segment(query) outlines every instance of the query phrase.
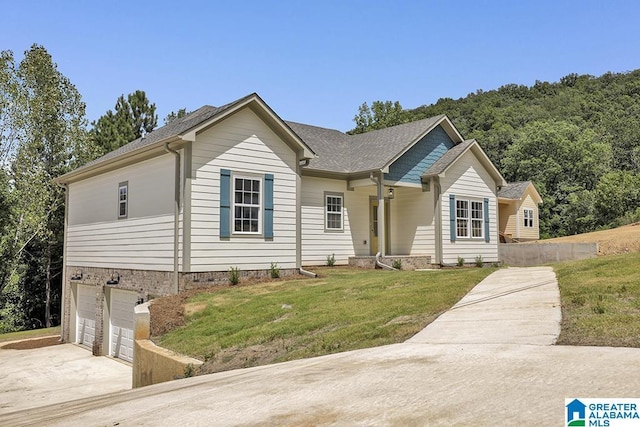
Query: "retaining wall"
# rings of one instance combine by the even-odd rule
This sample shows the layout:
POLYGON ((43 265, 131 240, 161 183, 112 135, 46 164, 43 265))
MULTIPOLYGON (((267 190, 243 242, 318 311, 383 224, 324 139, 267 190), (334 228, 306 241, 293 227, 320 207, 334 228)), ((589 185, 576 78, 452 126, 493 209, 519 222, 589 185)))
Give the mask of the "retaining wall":
POLYGON ((135 333, 134 352, 132 372, 132 387, 136 388, 144 386, 168 381, 184 377, 190 365, 193 370, 197 370, 203 363, 199 360, 179 354, 155 345, 150 339, 150 317, 149 306, 150 302, 135 306, 135 333))
POLYGON ((501 262, 507 265, 514 266, 534 266, 564 261, 587 259, 597 257, 598 251, 598 243, 538 243, 501 243, 499 246, 499 257, 501 262))

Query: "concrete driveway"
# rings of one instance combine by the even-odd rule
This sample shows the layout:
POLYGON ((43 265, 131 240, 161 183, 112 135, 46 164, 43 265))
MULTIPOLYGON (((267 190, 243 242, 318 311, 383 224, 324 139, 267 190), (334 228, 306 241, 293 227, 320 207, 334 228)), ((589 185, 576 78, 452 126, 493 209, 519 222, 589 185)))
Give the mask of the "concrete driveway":
MULTIPOLYGON (((131 388, 132 374, 131 367, 114 359, 103 357, 93 357, 90 351, 71 344, 63 344, 22 350, 9 349, 0 347, 0 424, 3 423, 3 416, 8 413, 25 409, 126 390, 131 388)), ((2 343, 3 347, 11 343, 2 343)))
POLYGON ((117 425, 121 426, 158 425, 428 425, 559 425, 564 423, 564 399, 568 397, 637 397, 640 390, 640 349, 552 346, 559 327, 559 298, 555 274, 547 268, 501 270, 488 277, 456 306, 406 343, 349 352, 180 380, 114 394, 9 414, 0 419, 0 425, 117 425))

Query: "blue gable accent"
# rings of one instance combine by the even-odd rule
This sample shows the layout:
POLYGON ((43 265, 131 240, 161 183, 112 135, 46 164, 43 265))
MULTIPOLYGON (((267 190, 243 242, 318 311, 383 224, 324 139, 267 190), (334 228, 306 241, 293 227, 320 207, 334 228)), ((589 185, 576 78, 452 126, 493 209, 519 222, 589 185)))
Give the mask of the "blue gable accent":
POLYGON ((392 164, 389 166, 389 173, 385 174, 385 180, 398 181, 402 182, 420 184, 422 174, 445 153, 455 145, 440 125, 439 125, 419 141, 392 164))

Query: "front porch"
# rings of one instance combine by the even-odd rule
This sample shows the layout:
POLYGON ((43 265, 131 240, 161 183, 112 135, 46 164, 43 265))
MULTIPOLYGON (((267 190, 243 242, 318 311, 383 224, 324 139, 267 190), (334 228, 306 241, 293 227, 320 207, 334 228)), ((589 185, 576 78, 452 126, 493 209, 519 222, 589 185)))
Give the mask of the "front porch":
MULTIPOLYGON (((386 255, 379 258, 381 262, 389 266, 393 266, 393 263, 399 261, 401 264, 401 270, 409 270, 430 269, 439 268, 439 266, 431 264, 431 256, 392 255, 386 255)), ((348 259, 349 266, 368 269, 372 269, 376 268, 376 256, 353 256, 348 259)))

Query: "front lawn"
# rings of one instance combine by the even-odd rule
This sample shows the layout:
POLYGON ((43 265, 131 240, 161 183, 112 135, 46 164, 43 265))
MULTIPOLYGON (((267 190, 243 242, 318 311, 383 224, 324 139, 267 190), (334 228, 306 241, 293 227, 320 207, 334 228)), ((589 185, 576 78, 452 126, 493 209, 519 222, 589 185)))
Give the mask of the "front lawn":
POLYGON ((402 342, 419 331, 454 304, 474 286, 496 269, 490 268, 429 271, 420 272, 367 270, 344 268, 321 268, 321 278, 271 282, 241 287, 232 287, 209 293, 200 293, 188 299, 185 306, 186 324, 160 337, 159 344, 180 353, 190 355, 206 362, 201 373, 206 373, 321 355, 338 352, 402 342))
POLYGON ((557 344, 578 345, 640 347, 640 252, 631 254, 601 257, 593 259, 560 263, 553 265, 558 277, 562 303, 562 330, 557 344))

